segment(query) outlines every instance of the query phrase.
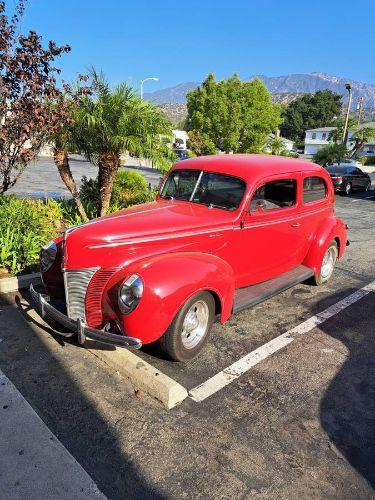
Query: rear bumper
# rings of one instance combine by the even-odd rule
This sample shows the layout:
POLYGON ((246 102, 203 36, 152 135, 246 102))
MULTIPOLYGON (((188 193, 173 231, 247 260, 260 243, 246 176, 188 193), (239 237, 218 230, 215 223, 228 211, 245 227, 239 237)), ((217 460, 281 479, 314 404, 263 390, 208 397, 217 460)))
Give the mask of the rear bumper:
POLYGON ((31 283, 30 288, 31 296, 38 312, 42 318, 47 316, 68 329, 71 333, 65 334, 61 333, 61 335, 70 337, 74 333, 78 333, 78 341, 82 346, 85 342, 86 338, 109 345, 127 348, 139 349, 142 345, 142 342, 138 339, 91 328, 85 325, 83 321, 79 318, 76 320, 70 318, 53 307, 42 295, 35 291, 31 283))

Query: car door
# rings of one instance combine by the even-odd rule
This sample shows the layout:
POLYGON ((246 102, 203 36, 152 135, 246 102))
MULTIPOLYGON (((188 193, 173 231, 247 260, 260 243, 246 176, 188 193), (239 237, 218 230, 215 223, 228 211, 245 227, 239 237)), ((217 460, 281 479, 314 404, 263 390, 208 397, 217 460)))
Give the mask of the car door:
POLYGON ((293 173, 266 179, 257 184, 251 194, 246 209, 241 226, 233 231, 234 245, 230 245, 237 250, 229 259, 235 272, 236 278, 236 287, 241 287, 265 281, 286 272, 300 264, 301 246, 303 242, 303 229, 298 218, 299 204, 298 187, 300 174, 293 173))
POLYGON ((366 176, 360 168, 356 168, 355 171, 355 173, 357 177, 358 183, 358 187, 364 188, 366 186, 367 182, 367 178, 366 176))

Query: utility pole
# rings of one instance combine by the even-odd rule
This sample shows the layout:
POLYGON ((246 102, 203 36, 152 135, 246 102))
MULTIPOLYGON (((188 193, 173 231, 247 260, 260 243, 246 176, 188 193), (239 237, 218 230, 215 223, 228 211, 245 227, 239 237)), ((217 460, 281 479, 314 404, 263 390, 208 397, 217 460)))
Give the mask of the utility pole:
POLYGON ((348 101, 344 126, 342 138, 342 142, 346 145, 348 137, 348 129, 347 131, 349 116, 352 99, 351 85, 346 83, 345 87, 348 92, 348 101))
POLYGON ((360 97, 358 101, 357 110, 358 112, 357 125, 359 128, 361 120, 363 111, 363 97, 360 97))

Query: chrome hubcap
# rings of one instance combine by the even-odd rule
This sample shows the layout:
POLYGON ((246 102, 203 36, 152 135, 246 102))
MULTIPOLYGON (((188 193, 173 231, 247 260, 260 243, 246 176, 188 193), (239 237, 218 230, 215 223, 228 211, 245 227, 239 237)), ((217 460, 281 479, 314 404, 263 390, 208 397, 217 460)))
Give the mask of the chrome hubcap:
POLYGON ((332 247, 327 250, 327 251, 323 259, 321 270, 321 275, 323 279, 329 277, 333 270, 335 264, 336 258, 336 254, 335 249, 332 247))
POLYGON ((190 308, 186 314, 183 324, 181 338, 183 346, 187 349, 191 349, 197 346, 204 337, 206 333, 209 319, 209 308, 205 301, 197 300, 190 308))
POLYGON ((346 187, 346 193, 349 194, 351 190, 351 188, 350 184, 347 184, 346 187))

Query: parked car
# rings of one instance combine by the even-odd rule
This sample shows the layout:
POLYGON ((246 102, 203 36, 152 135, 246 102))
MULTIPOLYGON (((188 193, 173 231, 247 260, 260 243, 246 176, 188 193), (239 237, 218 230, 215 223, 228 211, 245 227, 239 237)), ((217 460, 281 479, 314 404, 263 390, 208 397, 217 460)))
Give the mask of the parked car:
POLYGON ((176 154, 177 160, 178 161, 184 160, 189 158, 189 156, 187 150, 181 149, 173 149, 173 152, 176 154))
POLYGON ((346 226, 334 213, 334 191, 329 175, 323 168, 310 162, 282 157, 257 155, 221 155, 194 158, 176 164, 165 178, 160 188, 156 201, 136 206, 67 230, 64 235, 50 243, 41 251, 41 269, 46 292, 53 299, 63 298, 66 303, 66 314, 59 311, 31 287, 31 292, 42 315, 47 315, 77 334, 79 342, 83 344, 86 337, 105 343, 126 347, 136 347, 158 341, 165 354, 174 360, 186 361, 194 357, 204 346, 216 316, 224 324, 233 313, 258 303, 296 284, 310 279, 318 286, 330 279, 337 259, 343 256, 347 241, 346 226))
POLYGON ((371 187, 371 181, 370 176, 359 168, 353 165, 335 164, 326 168, 331 178, 336 192, 340 192, 349 195, 354 190, 368 191, 371 187))

